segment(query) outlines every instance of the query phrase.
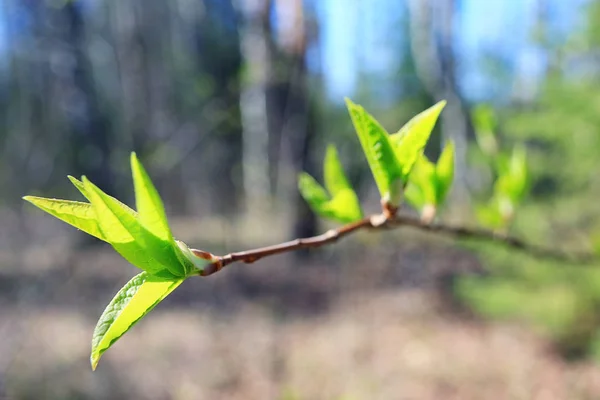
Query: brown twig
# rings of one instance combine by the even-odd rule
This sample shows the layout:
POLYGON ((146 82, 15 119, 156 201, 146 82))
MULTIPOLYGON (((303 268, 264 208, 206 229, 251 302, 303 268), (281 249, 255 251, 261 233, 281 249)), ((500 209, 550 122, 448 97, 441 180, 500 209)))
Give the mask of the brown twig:
POLYGON ((306 248, 316 248, 332 243, 354 232, 364 229, 392 229, 402 227, 409 227, 428 232, 464 239, 491 241, 507 247, 527 253, 538 258, 573 264, 589 264, 600 261, 593 253, 572 253, 543 247, 525 242, 521 239, 481 229, 451 226, 440 224, 430 224, 416 218, 405 216, 396 216, 385 213, 373 215, 313 237, 298 239, 270 246, 228 254, 223 256, 212 256, 208 257, 205 251, 194 249, 190 250, 196 255, 205 259, 211 259, 215 260, 202 271, 201 276, 212 275, 228 265, 237 262, 252 263, 265 257, 306 248))

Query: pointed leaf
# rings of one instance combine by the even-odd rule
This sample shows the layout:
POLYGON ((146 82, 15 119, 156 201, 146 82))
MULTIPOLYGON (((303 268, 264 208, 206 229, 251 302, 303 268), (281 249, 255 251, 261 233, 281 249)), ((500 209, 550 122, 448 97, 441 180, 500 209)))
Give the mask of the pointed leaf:
POLYGON ((321 208, 321 215, 328 218, 344 223, 350 223, 361 219, 363 215, 359 200, 353 189, 342 189, 333 199, 326 203, 321 208))
POLYGON ((488 156, 492 157, 496 155, 498 150, 498 145, 494 133, 497 124, 493 109, 490 106, 482 104, 474 108, 472 115, 472 119, 475 130, 476 141, 482 152, 488 156))
POLYGON ((410 175, 409 182, 412 182, 418 186, 422 192, 424 204, 435 205, 436 195, 436 173, 434 165, 425 155, 421 154, 416 162, 410 175))
POLYGON ((402 170, 395 153, 389 135, 376 119, 364 110, 364 108, 354 103, 350 100, 346 98, 346 103, 359 139, 382 198, 384 201, 388 201, 393 205, 399 205, 402 194, 402 170))
MULTIPOLYGON (((174 254, 175 253, 176 257, 185 270, 187 276, 194 268, 195 264, 186 257, 178 246, 174 246, 176 245, 173 239, 168 241, 173 249, 174 254)), ((115 198, 104 193, 104 195, 112 199, 111 201, 113 204, 117 204, 124 210, 133 216, 137 218, 139 217, 137 212, 136 212, 115 198)), ((68 176, 69 179, 78 190, 89 200, 89 196, 87 193, 83 183, 72 176, 68 176)), ((173 259, 169 255, 169 259, 165 260, 159 255, 156 259, 166 261, 171 260, 170 263, 173 263, 173 259)), ((160 248, 165 246, 159 246, 160 248)), ((135 177, 134 180, 135 183, 135 177)))
POLYGON ((333 145, 328 145, 324 163, 324 173, 325 187, 333 198, 340 192, 346 189, 352 189, 345 174, 336 149, 333 145))
POLYGON ((302 196, 307 202, 313 212, 321 217, 334 220, 341 222, 352 222, 362 218, 362 212, 358 198, 356 194, 352 188, 341 189, 332 200, 323 187, 311 176, 305 173, 301 173, 299 177, 299 189, 302 196))
POLYGON ((135 266, 151 273, 157 273, 165 268, 175 276, 186 276, 186 270, 175 254, 174 247, 176 243, 159 239, 143 227, 136 218, 121 207, 116 200, 106 194, 83 176, 84 187, 96 212, 100 228, 109 243, 126 259, 135 266))
POLYGON ((436 198, 436 205, 440 206, 445 200, 454 179, 454 144, 452 141, 448 141, 438 160, 436 167, 436 179, 437 183, 436 198))
POLYGON ((313 210, 320 208, 321 205, 329 201, 330 197, 325 190, 312 176, 304 172, 299 175, 298 182, 298 187, 300 192, 302 196, 309 205, 313 210))
POLYGON ((528 176, 526 156, 526 151, 524 146, 514 146, 510 167, 511 171, 511 186, 510 195, 514 202, 520 202, 523 198, 527 189, 528 181, 528 176))
POLYGON ((426 204, 425 199, 423 192, 419 186, 409 180, 409 182, 404 192, 405 199, 416 211, 421 211, 426 204))
POLYGON ((396 154, 402 169, 402 178, 405 183, 408 181, 408 177, 418 157, 422 154, 440 114, 447 101, 441 101, 414 117, 397 133, 391 136, 392 143, 395 143, 396 154))
POLYGON ((184 279, 169 280, 150 275, 146 272, 142 272, 129 281, 116 295, 105 309, 97 324, 93 334, 91 355, 90 359, 92 367, 95 371, 101 355, 109 348, 162 300, 182 283, 184 279))
POLYGON ((495 202, 491 202, 490 204, 476 206, 476 216, 480 224, 485 227, 493 229, 497 229, 505 227, 506 223, 495 202))
MULTIPOLYGON (((85 198, 89 200, 88 193, 87 195, 86 190, 82 182, 75 178, 75 177, 68 175, 68 178, 72 183, 80 192, 85 198)), ((137 213, 129 207, 115 198, 111 196, 112 199, 119 204, 122 208, 128 212, 133 215, 136 215, 137 213)))
POLYGON ((55 199, 51 199, 33 196, 26 196, 22 198, 31 203, 37 207, 59 219, 97 238, 106 241, 104 235, 100 229, 97 221, 95 212, 90 204, 81 202, 55 199))
POLYGON ((151 232, 157 237, 163 240, 172 241, 172 235, 167 220, 163 203, 156 189, 144 168, 137 158, 136 154, 132 151, 131 156, 131 166, 135 191, 136 201, 136 206, 139 217, 139 221, 151 232))
POLYGON ((528 180, 525 149, 521 146, 515 146, 510 159, 505 169, 500 175, 495 184, 494 189, 496 195, 508 198, 515 206, 522 200, 526 192, 528 184, 528 180))

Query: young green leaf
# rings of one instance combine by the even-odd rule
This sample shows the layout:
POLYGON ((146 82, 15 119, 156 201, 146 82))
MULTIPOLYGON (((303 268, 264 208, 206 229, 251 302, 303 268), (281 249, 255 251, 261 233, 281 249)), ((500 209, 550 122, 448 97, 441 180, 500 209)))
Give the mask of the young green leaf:
POLYGON ((123 209, 114 198, 110 197, 83 176, 83 185, 96 212, 98 223, 106 239, 115 249, 120 254, 132 264, 144 270, 154 274, 166 269, 175 276, 180 277, 185 276, 187 272, 175 254, 174 249, 175 243, 159 239, 151 233, 132 215, 123 209))
POLYGON ((428 140, 442 110, 446 106, 446 101, 441 101, 433 106, 415 116, 396 133, 390 136, 392 142, 395 146, 395 151, 398 161, 401 166, 401 174, 403 182, 407 184, 409 175, 415 163, 423 152, 428 140))
POLYGON ((302 172, 299 176, 298 181, 298 188, 302 196, 307 202, 312 209, 316 212, 322 207, 322 205, 330 200, 330 198, 325 189, 310 175, 306 173, 302 172))
POLYGON ((324 175, 325 187, 331 196, 334 197, 343 190, 348 189, 352 189, 346 177, 335 146, 328 145, 324 163, 324 175))
POLYGON ((54 199, 50 199, 33 196, 26 196, 22 198, 31 203, 37 207, 63 221, 101 240, 106 241, 104 235, 100 229, 97 220, 96 214, 91 205, 87 203, 73 201, 54 199))
POLYGON ((472 114, 472 119, 475 130, 477 144, 485 155, 492 157, 496 156, 498 151, 498 145, 494 133, 497 125, 493 109, 489 106, 484 104, 474 107, 472 114))
POLYGON ((323 205, 321 209, 323 216, 336 220, 343 223, 348 223, 356 221, 362 218, 362 212, 359 200, 354 190, 350 188, 351 189, 343 189, 339 192, 328 202, 323 205))
POLYGON ((454 144, 452 141, 448 141, 437 162, 435 169, 437 185, 436 192, 436 205, 439 206, 443 203, 448 193, 454 178, 454 144))
POLYGON ((409 182, 404 192, 404 196, 407 202, 417 210, 422 210, 426 203, 425 198, 423 192, 419 186, 413 182, 409 180, 409 182))
POLYGON ((182 283, 184 279, 170 280, 151 275, 146 272, 142 272, 129 281, 116 295, 104 311, 97 324, 93 334, 90 362, 94 371, 102 355, 108 349, 124 334, 130 329, 161 301, 182 283))
POLYGON ((140 222, 152 233, 160 239, 172 242, 173 238, 168 224, 163 204, 157 191, 144 168, 137 158, 136 154, 132 151, 131 156, 131 166, 133 178, 136 200, 136 206, 140 222))
POLYGON ((480 224, 486 227, 493 229, 497 229, 504 228, 507 223, 500 211, 499 204, 497 201, 492 200, 489 204, 481 205, 476 206, 476 216, 480 224))
POLYGON ((383 127, 368 113, 360 106, 354 103, 350 100, 346 98, 346 103, 357 134, 380 193, 383 200, 390 203, 395 206, 398 206, 401 200, 403 187, 401 166, 398 162, 390 137, 383 127))
MULTIPOLYGON (((70 175, 68 175, 68 178, 72 183, 80 192, 85 198, 89 200, 89 197, 82 182, 70 175)), ((137 213, 129 207, 123 203, 111 196, 112 199, 116 202, 125 210, 134 216, 138 214, 137 213)))
POLYGON ((437 186, 436 177, 436 171, 435 166, 425 155, 421 154, 416 162, 410 175, 409 182, 413 183, 419 187, 422 193, 423 199, 425 204, 434 205, 436 204, 436 190, 437 186))
POLYGON ((499 177, 497 180, 494 188, 496 195, 507 197, 515 205, 521 202, 526 192, 528 184, 528 180, 526 158, 526 153, 524 147, 520 146, 515 146, 512 153, 511 157, 505 170, 501 172, 499 177))
POLYGON ((325 218, 336 220, 342 222, 352 222, 362 218, 362 212, 358 198, 352 188, 340 189, 332 199, 323 188, 311 175, 302 172, 299 177, 298 185, 300 193, 313 211, 315 213, 325 218))

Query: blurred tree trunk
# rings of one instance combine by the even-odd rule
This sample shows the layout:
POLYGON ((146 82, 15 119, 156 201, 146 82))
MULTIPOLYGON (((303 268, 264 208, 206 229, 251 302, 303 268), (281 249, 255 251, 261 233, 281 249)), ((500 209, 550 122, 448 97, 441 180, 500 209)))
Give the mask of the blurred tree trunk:
POLYGON ((212 128, 209 154, 206 154, 205 166, 212 176, 209 193, 213 210, 222 215, 231 215, 237 212, 243 203, 243 143, 240 101, 240 76, 242 64, 240 41, 238 29, 238 17, 231 0, 204 0, 204 13, 198 21, 196 29, 196 50, 200 84, 208 95, 205 100, 203 112, 212 128))
POLYGON ((271 4, 271 0, 259 0, 257 1, 245 1, 243 5, 244 21, 242 29, 242 52, 246 64, 247 80, 241 95, 241 108, 243 119, 244 151, 244 185, 246 196, 247 215, 262 217, 269 212, 273 185, 272 150, 270 144, 270 133, 268 127, 268 111, 266 97, 267 78, 272 70, 271 64, 273 47, 269 14, 271 4))
POLYGON ((53 97, 59 102, 69 138, 68 146, 70 150, 68 154, 70 167, 79 174, 86 176, 105 191, 114 194, 113 177, 110 161, 111 146, 110 141, 110 127, 107 118, 101 110, 97 96, 86 49, 87 45, 85 23, 80 2, 67 2, 62 8, 49 9, 51 24, 57 30, 56 34, 61 44, 55 48, 49 61, 54 63, 53 67, 56 92, 53 97))
POLYGON ((316 122, 314 106, 310 95, 306 59, 306 53, 308 45, 307 24, 303 2, 299 0, 276 0, 278 27, 278 41, 282 50, 279 59, 273 62, 274 66, 267 89, 267 102, 269 113, 269 128, 272 137, 280 132, 282 138, 279 168, 278 193, 292 193, 290 200, 294 207, 292 231, 292 237, 303 237, 315 235, 317 231, 316 218, 298 192, 296 183, 299 172, 304 171, 316 176, 318 170, 311 156, 316 132, 316 122))
MULTIPOLYGON (((107 2, 107 7, 111 15, 112 31, 120 80, 120 93, 117 113, 113 118, 117 121, 116 134, 118 140, 115 151, 115 162, 123 172, 128 170, 126 162, 128 153, 133 150, 137 152, 142 157, 147 150, 148 138, 147 132, 151 122, 150 105, 151 94, 149 90, 150 86, 150 80, 147 55, 152 47, 146 41, 143 34, 142 25, 144 16, 142 3, 138 0, 127 2, 107 2)), ((132 201, 131 193, 124 185, 126 179, 120 179, 118 190, 122 191, 121 196, 132 201)))
POLYGON ((410 0, 409 5, 411 20, 411 48, 420 79, 433 97, 438 101, 445 99, 448 103, 441 116, 442 139, 446 140, 452 139, 456 145, 455 178, 451 198, 456 211, 466 210, 468 206, 466 154, 468 142, 467 138, 472 135, 473 130, 467 106, 458 88, 457 81, 453 43, 454 39, 453 25, 455 21, 456 0, 441 0, 435 3, 435 9, 439 14, 433 15, 434 6, 432 0, 410 0))

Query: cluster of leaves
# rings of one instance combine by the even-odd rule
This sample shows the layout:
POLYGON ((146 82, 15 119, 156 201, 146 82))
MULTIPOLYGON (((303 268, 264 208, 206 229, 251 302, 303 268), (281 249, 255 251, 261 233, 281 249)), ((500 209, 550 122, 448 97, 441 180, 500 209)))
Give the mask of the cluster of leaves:
POLYGON ((199 274, 209 261, 194 256, 185 243, 174 239, 167 221, 162 201, 146 172, 134 153, 131 154, 131 165, 135 191, 137 212, 105 193, 84 176, 81 181, 69 176, 70 181, 90 203, 29 196, 23 198, 59 219, 93 236, 110 244, 122 257, 143 271, 128 282, 115 296, 103 312, 95 328, 92 341, 91 360, 92 368, 95 369, 101 356, 108 348, 188 277, 199 274))
MULTIPOLYGON (((454 163, 454 148, 451 142, 447 145, 437 166, 433 166, 423 153, 432 131, 441 112, 445 105, 445 101, 440 102, 414 117, 397 132, 390 135, 374 117, 361 106, 346 98, 346 104, 358 137, 380 194, 384 207, 395 211, 405 198, 422 213, 427 205, 439 205, 443 202, 453 179, 454 163)), ((299 190, 313 211, 322 217, 342 222, 352 222, 362 218, 362 211, 356 193, 348 182, 334 147, 330 145, 327 151, 324 164, 324 172, 325 188, 321 187, 314 178, 303 172, 299 178, 299 190)))
POLYGON ((491 107, 484 105, 480 105, 473 110, 473 122, 475 129, 477 143, 481 151, 487 158, 492 167, 496 178, 493 188, 493 194, 486 204, 477 207, 477 216, 480 223, 490 228, 504 231, 508 229, 514 218, 516 209, 520 205, 528 191, 529 185, 526 151, 522 145, 515 145, 510 154, 502 151, 496 138, 496 118, 491 107))
MULTIPOLYGON (((504 318, 517 319, 527 323, 547 335, 560 353, 568 357, 580 357, 593 354, 600 359, 600 325, 598 317, 600 306, 600 270, 596 268, 573 268, 558 262, 551 262, 515 254, 494 246, 478 245, 478 252, 482 254, 489 273, 484 276, 463 276, 458 279, 456 289, 458 295, 468 306, 481 315, 490 318, 504 318)), ((476 128, 477 152, 482 153, 491 165, 496 177, 493 187, 492 200, 477 210, 481 222, 492 228, 507 231, 510 223, 528 237, 540 240, 550 237, 549 232, 543 232, 541 239, 535 237, 537 232, 548 226, 540 203, 546 201, 546 195, 537 200, 527 196, 531 181, 538 183, 545 176, 536 171, 536 165, 527 168, 525 150, 517 144, 510 153, 501 153, 497 134, 498 124, 493 110, 487 106, 479 106, 474 109, 473 120, 476 128), (516 215, 515 211, 518 206, 527 208, 528 212, 516 215)), ((519 138, 538 131, 530 121, 519 134, 519 138)), ((554 204, 558 197, 556 192, 552 199, 552 211, 558 208, 554 204)), ((564 141, 563 129, 557 137, 564 141)), ((564 168, 564 163, 557 163, 557 168, 564 168)), ((509 126, 507 135, 514 134, 509 126)), ((542 124, 545 118, 537 118, 542 124)), ((532 152, 533 157, 540 157, 536 153, 532 152)), ((537 164, 548 165, 537 160, 537 164)), ((543 156, 549 157, 547 150, 543 156)), ((556 167, 552 165, 544 169, 556 167)))
MULTIPOLYGON (((109 244, 128 261, 143 271, 128 282, 116 295, 103 312, 92 335, 91 368, 95 369, 102 354, 124 334, 188 277, 200 275, 206 266, 217 259, 202 259, 193 254, 185 243, 174 239, 168 224, 162 200, 136 155, 132 153, 131 160, 137 212, 102 191, 85 177, 80 180, 68 178, 90 203, 29 196, 23 198, 61 220, 109 244)), ((440 102, 412 119, 396 133, 390 135, 377 121, 360 106, 347 99, 347 105, 358 136, 381 195, 384 210, 396 210, 400 205, 407 184, 410 202, 420 207, 430 204, 439 205, 448 191, 453 177, 453 146, 449 143, 437 165, 433 166, 423 155, 423 151, 445 102, 440 102)), ((346 223, 361 219, 363 214, 358 198, 344 173, 336 149, 331 145, 327 150, 324 166, 325 189, 307 173, 299 176, 299 190, 315 212, 323 217, 346 223)))

